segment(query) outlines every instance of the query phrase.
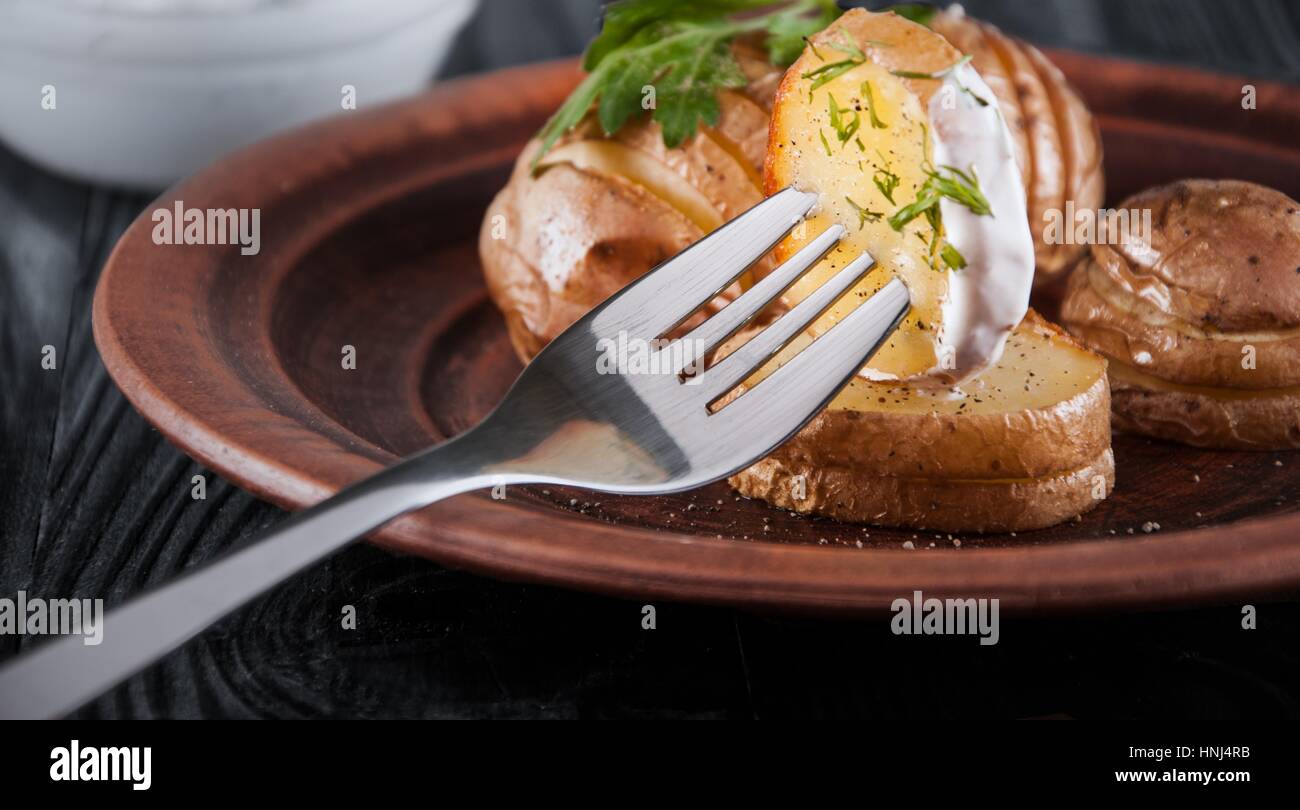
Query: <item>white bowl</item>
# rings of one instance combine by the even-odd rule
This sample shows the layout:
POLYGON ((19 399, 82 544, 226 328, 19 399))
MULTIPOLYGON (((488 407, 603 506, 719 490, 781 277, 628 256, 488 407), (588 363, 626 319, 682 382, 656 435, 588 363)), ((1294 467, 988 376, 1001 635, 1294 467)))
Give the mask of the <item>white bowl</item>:
POLYGON ((282 129, 332 114, 344 114, 344 85, 354 86, 357 110, 418 91, 427 83, 450 49, 451 41, 473 10, 478 0, 5 0, 0 3, 0 138, 13 150, 42 165, 85 180, 160 189, 231 150, 282 129))

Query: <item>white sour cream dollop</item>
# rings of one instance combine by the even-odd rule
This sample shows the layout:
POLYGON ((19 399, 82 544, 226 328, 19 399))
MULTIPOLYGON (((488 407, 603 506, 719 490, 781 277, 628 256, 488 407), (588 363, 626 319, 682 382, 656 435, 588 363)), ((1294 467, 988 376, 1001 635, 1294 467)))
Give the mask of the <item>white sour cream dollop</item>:
POLYGON ((940 204, 947 239, 966 258, 966 267, 949 273, 949 292, 941 303, 944 320, 938 335, 940 364, 925 375, 954 385, 969 379, 1000 359, 1007 338, 1026 314, 1035 269, 1034 246, 1027 218, 1025 191, 1008 130, 993 93, 974 69, 964 63, 949 71, 929 105, 934 165, 955 167, 975 174, 993 213, 979 216, 960 203, 942 197, 940 204))

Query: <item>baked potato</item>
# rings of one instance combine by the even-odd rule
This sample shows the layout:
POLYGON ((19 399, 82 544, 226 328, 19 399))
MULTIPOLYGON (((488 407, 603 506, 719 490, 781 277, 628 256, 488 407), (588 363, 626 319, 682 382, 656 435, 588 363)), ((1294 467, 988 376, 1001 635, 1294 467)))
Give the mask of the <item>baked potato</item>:
MULTIPOLYGON (((856 379, 799 433, 765 459, 729 479, 736 491, 782 508, 854 522, 942 531, 1004 532, 1048 527, 1093 508, 1114 489, 1106 362, 1031 311, 1010 338, 1000 360, 963 388, 964 397, 887 381, 856 379)), ((756 386, 784 357, 745 383, 756 386)))
MULTIPOLYGON (((607 137, 591 118, 567 134, 533 167, 542 142, 534 138, 517 160, 509 182, 489 206, 480 235, 480 255, 490 295, 504 315, 512 344, 525 362, 579 317, 657 264, 678 253, 710 231, 763 199, 761 177, 772 97, 782 73, 750 42, 737 42, 732 49, 749 82, 742 88, 719 92, 720 120, 674 148, 665 147, 659 124, 644 115, 607 137)), ((771 266, 765 258, 751 272, 764 273, 771 266)), ((733 289, 721 297, 720 304, 738 292, 733 289)))
POLYGON ((1151 232, 1144 235, 1139 227, 1095 246, 1070 276, 1061 313, 1066 326, 1088 345, 1109 357, 1115 427, 1204 447, 1244 449, 1300 449, 1300 203, 1275 190, 1240 181, 1186 180, 1142 192, 1120 203, 1121 212, 1150 212, 1151 232))
MULTIPOLYGON (((1025 46, 991 64, 989 85, 967 63, 1011 47, 999 33, 950 11, 936 16, 928 28, 898 16, 851 10, 815 37, 784 73, 735 45, 748 82, 719 94, 719 119, 676 148, 666 148, 654 122, 644 117, 607 136, 591 119, 577 125, 537 160, 542 141, 531 142, 485 219, 480 244, 491 296, 505 314, 515 348, 526 359, 603 298, 778 188, 792 184, 822 196, 817 210, 778 247, 772 261, 788 255, 833 222, 846 228, 846 238, 783 297, 791 306, 864 249, 876 259, 877 268, 782 355, 787 356, 832 325, 854 303, 896 274, 908 283, 914 310, 865 372, 786 446, 731 479, 738 492, 798 511, 872 523, 956 531, 1004 531, 1047 526, 1086 511, 1109 494, 1114 483, 1105 361, 1026 310, 1037 262, 1057 271, 1064 254, 1035 243, 1026 197, 1043 210, 1062 203, 1068 188, 1101 196, 1094 126, 1063 80, 1025 46), (944 165, 962 128, 933 110, 953 92, 975 126, 979 160, 944 165), (984 50, 968 59, 938 32, 944 26, 984 50), (1086 128, 1083 134, 1061 135, 1056 122, 1086 128), (953 337, 953 365, 948 365, 946 338, 953 337), (1038 83, 1025 88, 1027 65, 1038 83)), ((780 356, 746 384, 755 385, 781 361, 780 356)))
MULTIPOLYGON (((1114 483, 1105 361, 1026 309, 1036 260, 1011 133, 986 97, 992 89, 962 65, 963 55, 935 32, 900 17, 852 10, 814 38, 783 79, 774 108, 764 179, 769 192, 788 185, 819 193, 820 201, 802 234, 797 229, 775 251, 783 259, 833 224, 847 229, 846 238, 786 293, 789 304, 802 299, 864 250, 875 256, 878 268, 815 323, 801 343, 813 339, 894 276, 904 279, 912 296, 912 312, 858 378, 803 430, 767 458, 729 479, 739 493, 799 512, 877 524, 949 531, 1007 531, 1045 527, 1086 511, 1109 495, 1114 483), (956 357, 947 376, 940 361, 945 347, 956 357), (945 173, 937 153, 959 164, 945 173), (960 260, 947 260, 950 246, 960 260)), ((796 343, 746 384, 755 385, 801 345, 796 343)))
POLYGON ((1026 313, 1034 272, 1033 243, 1025 213, 1025 197, 1008 129, 978 74, 963 64, 963 54, 932 30, 897 15, 853 9, 809 40, 808 48, 786 73, 774 103, 763 182, 769 195, 789 186, 818 193, 820 201, 805 223, 777 246, 775 257, 783 261, 835 223, 848 232, 834 251, 792 285, 784 299, 792 305, 805 298, 861 253, 871 254, 877 268, 811 327, 815 336, 831 326, 895 276, 903 280, 911 293, 912 311, 868 365, 876 374, 903 379, 919 375, 943 376, 950 382, 970 377, 997 355, 1003 341, 1026 313))
POLYGON ((966 15, 958 4, 934 14, 928 24, 959 50, 973 58, 971 63, 993 92, 1012 135, 1017 159, 1026 186, 1028 215, 1035 242, 1036 282, 1046 283, 1074 265, 1087 246, 1048 241, 1047 215, 1056 211, 1063 217, 1067 202, 1073 201, 1075 210, 1097 210, 1104 200, 1103 156, 1099 128, 1082 100, 1058 69, 1034 46, 1005 34, 992 25, 966 15))
MULTIPOLYGON (((542 145, 534 139, 521 154, 508 183, 489 207, 480 236, 480 255, 490 294, 506 318, 511 342, 525 361, 591 307, 719 224, 759 201, 769 118, 777 86, 785 75, 752 39, 739 39, 731 47, 747 83, 719 93, 720 121, 674 149, 664 147, 657 122, 640 117, 608 137, 590 119, 571 131, 533 167, 542 145)), ((1042 216, 1072 199, 1078 208, 1096 208, 1102 200, 1101 152, 1095 123, 1065 79, 1036 49, 964 14, 956 7, 930 16, 928 24, 966 54, 989 85, 1011 132, 1016 159, 1029 192, 1028 216, 1034 237, 1038 280, 1049 278, 1070 264, 1083 249, 1079 246, 1045 244, 1042 216)), ((769 270, 767 261, 753 269, 756 276, 769 270)))

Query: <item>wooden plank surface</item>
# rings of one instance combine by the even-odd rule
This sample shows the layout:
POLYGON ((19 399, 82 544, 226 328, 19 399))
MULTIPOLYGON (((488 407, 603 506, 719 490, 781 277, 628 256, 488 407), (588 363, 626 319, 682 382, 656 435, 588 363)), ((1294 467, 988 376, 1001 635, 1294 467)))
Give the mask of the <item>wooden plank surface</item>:
MULTIPOLYGON (((541 587, 497 583, 361 545, 283 585, 83 711, 92 717, 784 717, 1157 717, 1300 716, 1300 606, 1261 604, 1259 630, 1242 631, 1238 608, 1100 619, 1004 622, 1000 645, 981 649, 969 637, 926 642, 892 636, 884 622, 854 623, 779 619, 708 608, 658 604, 657 630, 641 629, 641 605, 541 587), (344 605, 357 609, 357 630, 339 627, 344 605)), ((91 340, 89 306, 97 274, 114 242, 149 197, 79 184, 43 171, 0 147, 0 595, 101 596, 111 605, 274 524, 284 515, 204 471, 168 444, 133 411, 106 376, 91 340), (207 474, 207 500, 190 498, 191 477, 207 474), (41 349, 54 345, 59 368, 42 370, 41 349)), ((967 9, 1041 44, 1112 52, 1294 81, 1300 80, 1300 29, 1295 2, 1150 0, 1026 2, 967 2, 967 9)), ((523 3, 488 0, 446 69, 458 73, 574 52, 589 35, 595 2, 523 3)), ((0 635, 0 658, 28 646, 31 640, 0 635)))

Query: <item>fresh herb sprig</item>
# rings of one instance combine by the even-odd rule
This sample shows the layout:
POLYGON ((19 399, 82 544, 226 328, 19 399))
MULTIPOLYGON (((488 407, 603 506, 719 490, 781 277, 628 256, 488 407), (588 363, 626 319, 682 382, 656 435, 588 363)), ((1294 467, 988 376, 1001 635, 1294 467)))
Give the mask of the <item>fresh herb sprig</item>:
POLYGON ((900 184, 901 180, 898 175, 890 170, 888 161, 883 154, 876 151, 882 162, 873 174, 873 182, 884 198, 892 205, 896 204, 893 194, 900 184))
POLYGON ((843 108, 839 107, 832 93, 827 93, 829 120, 842 147, 857 133, 861 123, 860 114, 850 108, 843 108), (852 112, 851 119, 845 114, 852 112))
POLYGON ((889 218, 889 223, 894 230, 898 231, 918 216, 938 207, 939 199, 946 197, 966 207, 977 215, 992 215, 991 205, 979 187, 978 178, 972 173, 950 166, 942 166, 938 170, 928 169, 925 181, 918 190, 917 199, 912 203, 900 209, 889 218))
POLYGON ((881 120, 878 114, 877 105, 870 80, 862 82, 860 90, 863 102, 867 107, 871 124, 873 128, 882 129, 888 128, 888 124, 881 120))
POLYGON ((930 73, 905 70, 892 70, 891 73, 896 76, 909 79, 934 80, 942 79, 961 66, 971 61, 973 57, 969 54, 963 56, 956 62, 944 69, 930 73))
POLYGON ((874 222, 878 221, 883 217, 882 213, 869 210, 860 205, 848 196, 843 197, 859 217, 859 230, 868 222, 874 222))
MULTIPOLYGON (((840 41, 828 44, 828 47, 846 55, 844 59, 826 63, 815 69, 802 73, 801 78, 811 80, 809 91, 810 100, 814 91, 843 74, 862 64, 866 61, 866 57, 862 50, 845 38, 840 41)), ((825 62, 825 57, 809 42, 815 56, 825 62)))
POLYGON ((955 271, 966 266, 966 260, 955 247, 946 241, 940 205, 941 199, 945 197, 964 206, 977 215, 993 215, 991 206, 981 189, 976 174, 951 166, 943 166, 927 170, 926 180, 918 190, 916 200, 890 216, 888 222, 895 231, 902 231, 903 227, 919 216, 924 216, 931 229, 931 238, 920 237, 929 245, 931 266, 937 270, 939 261, 955 271))
POLYGON ((828 26, 841 13, 833 0, 796 0, 771 11, 772 0, 617 0, 606 7, 602 30, 585 51, 583 67, 589 73, 540 131, 541 147, 533 161, 534 168, 561 136, 579 124, 595 104, 599 124, 606 134, 612 134, 643 109, 643 87, 655 87, 654 120, 660 124, 664 143, 672 149, 696 133, 700 124, 715 126, 720 114, 717 91, 744 86, 746 79, 730 50, 733 40, 748 34, 763 34, 770 62, 781 67, 795 61, 804 46, 804 39, 828 26))

